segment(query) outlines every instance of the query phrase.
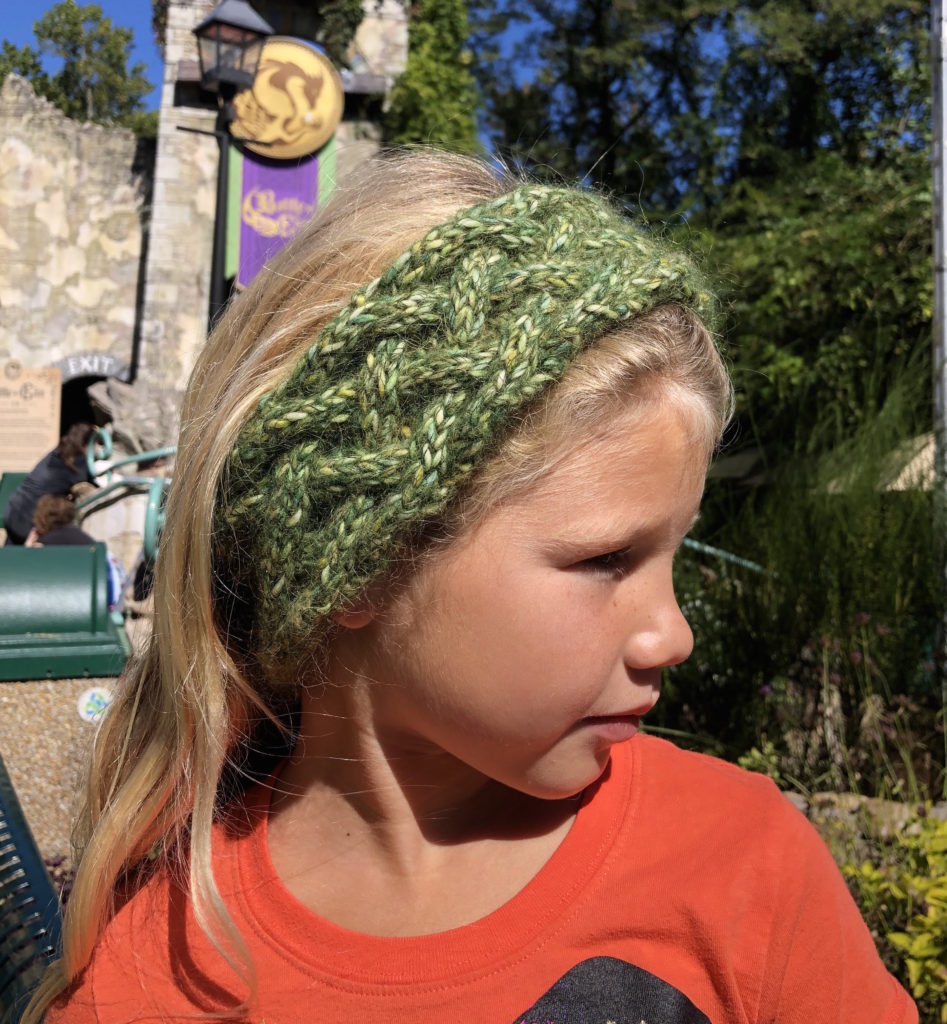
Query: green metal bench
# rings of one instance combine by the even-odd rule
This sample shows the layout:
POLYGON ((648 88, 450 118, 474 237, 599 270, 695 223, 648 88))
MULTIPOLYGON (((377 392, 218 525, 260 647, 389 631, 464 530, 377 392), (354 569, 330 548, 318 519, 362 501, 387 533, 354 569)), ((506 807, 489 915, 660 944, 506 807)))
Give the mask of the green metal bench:
POLYGON ((92 545, 37 548, 0 547, 0 677, 1 681, 120 675, 131 650, 119 613, 110 613, 108 603, 108 570, 104 543, 92 545))
MULTIPOLYGON (((0 681, 119 675, 131 651, 123 625, 124 592, 119 596, 115 611, 108 611, 108 566, 104 544, 93 546, 52 546, 48 548, 0 547, 0 681)), ((96 460, 109 460, 113 454, 110 432, 98 429, 87 450, 89 473, 98 476, 100 487, 75 504, 80 517, 103 502, 113 501, 132 493, 147 492, 143 550, 138 559, 154 560, 163 521, 163 506, 169 480, 148 476, 114 477, 115 471, 134 463, 173 455, 176 449, 171 447, 117 459, 97 468, 96 460)), ((0 515, 5 509, 10 497, 28 474, 9 471, 0 475, 0 515)))
POLYGON ((40 980, 47 963, 58 951, 60 936, 60 906, 3 762, 0 757, 0 1018, 16 1023, 32 991, 40 980))

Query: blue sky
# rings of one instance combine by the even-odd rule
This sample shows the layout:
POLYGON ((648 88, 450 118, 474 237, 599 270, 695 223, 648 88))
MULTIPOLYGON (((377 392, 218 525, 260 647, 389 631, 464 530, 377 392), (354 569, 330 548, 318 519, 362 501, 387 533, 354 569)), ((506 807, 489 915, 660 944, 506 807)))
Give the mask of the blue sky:
MULTIPOLYGON (((134 36, 131 63, 142 62, 146 65, 146 76, 156 88, 143 99, 147 109, 156 109, 160 100, 160 85, 163 73, 163 63, 154 41, 151 26, 152 0, 96 0, 106 17, 111 18, 113 25, 132 29, 134 36)), ((36 46, 32 25, 54 4, 56 0, 3 0, 3 12, 0 18, 0 38, 21 46, 28 44, 36 46)), ((83 6, 86 0, 79 0, 83 6)))

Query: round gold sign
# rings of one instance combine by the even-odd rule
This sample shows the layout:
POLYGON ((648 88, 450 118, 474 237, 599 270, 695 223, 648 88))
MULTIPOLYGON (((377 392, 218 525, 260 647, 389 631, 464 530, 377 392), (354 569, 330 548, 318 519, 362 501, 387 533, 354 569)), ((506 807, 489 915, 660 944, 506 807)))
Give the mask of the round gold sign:
POLYGON ((253 152, 270 159, 281 160, 302 157, 320 149, 332 135, 342 116, 344 94, 340 76, 325 54, 315 46, 295 38, 278 36, 269 38, 264 45, 253 87, 237 94, 233 100, 236 116, 231 127, 232 135, 253 152))

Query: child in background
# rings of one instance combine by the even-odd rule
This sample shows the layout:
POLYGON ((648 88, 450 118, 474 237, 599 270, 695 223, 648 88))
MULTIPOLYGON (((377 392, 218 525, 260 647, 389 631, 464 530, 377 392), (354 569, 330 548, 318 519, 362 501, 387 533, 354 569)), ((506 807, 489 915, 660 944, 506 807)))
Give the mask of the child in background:
MULTIPOLYGON (((77 511, 72 498, 57 495, 44 495, 38 500, 33 518, 33 527, 24 544, 29 547, 96 545, 97 540, 76 525, 77 511)), ((128 577, 121 563, 111 550, 106 547, 106 558, 108 605, 110 610, 116 608, 128 577)))
POLYGON ((809 825, 767 779, 639 733, 639 722, 657 701, 663 669, 688 657, 693 639, 672 592, 672 559, 696 516, 708 464, 730 412, 730 383, 709 331, 713 309, 707 285, 682 251, 640 229, 593 191, 519 183, 467 158, 418 154, 374 162, 236 298, 191 378, 155 582, 155 633, 100 726, 77 836, 82 859, 66 917, 64 951, 26 1017, 55 1024, 211 1019, 332 1024, 343 1021, 730 1024, 741 1022, 888 1024, 917 1021, 915 1006, 886 971, 829 854, 809 825))
POLYGON ((29 547, 67 545, 93 545, 97 542, 76 524, 76 504, 67 496, 47 494, 38 499, 33 515, 33 525, 24 545, 29 547))

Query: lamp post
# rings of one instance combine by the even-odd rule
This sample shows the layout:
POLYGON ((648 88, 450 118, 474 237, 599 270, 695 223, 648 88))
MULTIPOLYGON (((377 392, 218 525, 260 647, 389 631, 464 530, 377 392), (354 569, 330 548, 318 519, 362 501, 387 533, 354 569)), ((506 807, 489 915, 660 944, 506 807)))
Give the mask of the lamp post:
POLYGON ((218 113, 213 134, 217 139, 219 155, 210 293, 209 326, 213 327, 226 301, 224 274, 228 196, 228 161, 231 124, 234 118, 233 99, 237 91, 252 86, 266 38, 273 34, 273 28, 244 0, 223 0, 193 29, 198 41, 202 88, 218 94, 218 113))

